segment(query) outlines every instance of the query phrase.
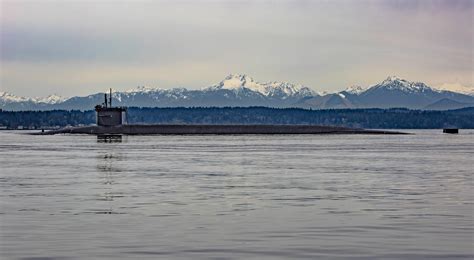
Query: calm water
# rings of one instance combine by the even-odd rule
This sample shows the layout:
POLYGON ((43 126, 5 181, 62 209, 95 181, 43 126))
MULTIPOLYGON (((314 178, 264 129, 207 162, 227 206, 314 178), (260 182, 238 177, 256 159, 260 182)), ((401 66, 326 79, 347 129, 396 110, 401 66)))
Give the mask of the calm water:
POLYGON ((99 140, 94 136, 32 136, 11 132, 0 131, 0 224, 1 259, 236 259, 350 258, 354 259, 407 258, 473 258, 474 228, 473 180, 474 166, 474 131, 463 131, 458 135, 446 135, 435 131, 410 131, 417 135, 397 136, 345 135, 241 136, 131 136, 116 140, 99 140))

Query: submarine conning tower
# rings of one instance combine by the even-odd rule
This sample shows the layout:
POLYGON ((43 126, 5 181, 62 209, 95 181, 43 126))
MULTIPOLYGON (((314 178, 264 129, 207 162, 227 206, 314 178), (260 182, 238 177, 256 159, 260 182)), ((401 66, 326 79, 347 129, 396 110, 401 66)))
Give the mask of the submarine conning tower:
POLYGON ((112 107, 112 91, 110 88, 110 94, 108 100, 107 93, 104 94, 104 102, 100 105, 95 106, 96 116, 96 124, 99 126, 114 126, 123 125, 126 121, 126 107, 112 107))

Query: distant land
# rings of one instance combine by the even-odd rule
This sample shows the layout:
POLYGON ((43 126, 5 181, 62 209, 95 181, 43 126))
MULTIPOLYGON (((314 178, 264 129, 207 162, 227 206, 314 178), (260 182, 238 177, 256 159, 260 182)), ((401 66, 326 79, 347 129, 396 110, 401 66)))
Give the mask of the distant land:
MULTIPOLYGON (((259 106, 277 108, 337 109, 362 108, 403 108, 429 110, 448 110, 474 106, 474 90, 470 91, 466 88, 460 92, 436 89, 420 82, 411 82, 395 76, 391 76, 379 83, 365 88, 358 86, 353 86, 336 93, 319 93, 308 87, 285 82, 274 82, 260 83, 246 75, 232 74, 217 84, 197 90, 191 90, 184 88, 165 89, 145 87, 141 87, 113 94, 113 102, 116 106, 139 107, 244 107, 259 106)), ((0 92, 0 109, 12 111, 43 110, 90 110, 96 105, 103 102, 103 93, 97 93, 82 97, 63 98, 55 95, 51 95, 45 98, 32 98, 20 97, 4 92, 0 92)))
MULTIPOLYGON (((289 124, 312 125, 326 125, 378 129, 429 129, 453 127, 460 128, 474 128, 474 107, 455 110, 438 111, 412 110, 403 108, 393 109, 341 109, 315 110, 296 108, 241 107, 205 108, 142 108, 130 107, 127 112, 128 123, 133 124, 289 124)), ((85 111, 74 110, 70 111, 60 110, 51 111, 6 111, 0 112, 0 129, 42 129, 57 128, 67 126, 79 126, 95 124, 95 111, 91 110, 85 111)))

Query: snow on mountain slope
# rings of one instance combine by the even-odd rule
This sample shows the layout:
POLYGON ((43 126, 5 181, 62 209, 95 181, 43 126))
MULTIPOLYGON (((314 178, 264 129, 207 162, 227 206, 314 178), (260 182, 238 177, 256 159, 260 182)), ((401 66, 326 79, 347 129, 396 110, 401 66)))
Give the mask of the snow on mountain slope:
POLYGON ((187 92, 188 90, 184 88, 174 88, 170 89, 156 88, 144 86, 140 86, 135 88, 127 90, 123 92, 114 92, 113 94, 114 98, 122 99, 128 97, 140 95, 148 95, 152 98, 156 99, 162 96, 177 98, 184 97, 183 93, 187 92))
POLYGON ((32 99, 32 100, 36 103, 55 104, 63 102, 67 99, 65 98, 55 94, 45 97, 39 97, 32 99))
POLYGON ((163 91, 163 89, 159 88, 154 88, 146 86, 138 86, 138 87, 127 90, 121 93, 141 93, 158 92, 163 91))
POLYGON ((401 78, 397 76, 390 76, 380 83, 372 86, 367 89, 367 90, 361 93, 377 89, 394 90, 396 90, 408 93, 416 93, 428 91, 435 91, 435 90, 420 82, 411 82, 401 78))
POLYGON ((16 96, 12 94, 5 92, 0 92, 0 102, 5 103, 23 102, 29 101, 30 99, 23 97, 16 96))
POLYGON ((407 93, 412 93, 435 92, 440 92, 441 90, 436 89, 432 88, 421 82, 412 82, 401 78, 397 76, 390 76, 386 78, 386 79, 379 83, 372 85, 368 87, 364 87, 356 85, 350 87, 341 92, 346 93, 354 95, 363 95, 371 92, 383 90, 386 91, 397 91, 407 93))
POLYGON ((474 103, 474 97, 450 91, 444 91, 432 88, 421 82, 411 82, 396 76, 391 76, 377 84, 365 88, 358 86, 352 86, 343 91, 312 98, 303 99, 297 104, 303 107, 314 108, 340 108, 344 107, 349 108, 381 108, 404 107, 414 109, 422 109, 431 104, 443 99, 448 99, 458 103, 468 106, 474 103))
POLYGON ((0 92, 0 102, 5 103, 29 102, 36 103, 52 104, 56 104, 65 101, 65 98, 62 97, 54 94, 46 97, 43 97, 29 98, 17 96, 6 92, 0 92))
MULTIPOLYGON (((203 107, 243 106, 292 107, 300 107, 321 109, 340 108, 380 108, 403 107, 415 109, 422 109, 441 100, 447 99, 436 106, 441 108, 448 107, 449 103, 456 106, 460 104, 468 106, 474 104, 474 97, 460 93, 432 88, 421 82, 411 82, 396 76, 391 76, 379 83, 366 88, 359 86, 353 86, 339 92, 331 93, 318 93, 304 86, 283 82, 271 82, 261 83, 246 75, 240 74, 230 74, 219 83, 199 90, 180 88, 166 89, 141 86, 124 91, 114 91, 113 96, 113 104, 117 106, 160 107, 203 107)), ((103 102, 103 93, 97 93, 82 97, 73 97, 66 99, 56 95, 51 95, 44 98, 29 98, 16 96, 5 92, 0 92, 0 108, 8 110, 23 110, 76 109, 88 110, 103 102)))
POLYGON ((366 88, 356 85, 354 85, 348 88, 343 91, 344 92, 355 95, 357 95, 367 90, 366 88))
POLYGON ((219 83, 209 87, 203 89, 203 91, 212 91, 225 89, 230 90, 237 92, 247 89, 258 93, 267 97, 277 96, 281 97, 288 96, 306 96, 317 95, 315 92, 308 88, 301 85, 297 85, 286 82, 271 82, 263 83, 257 82, 252 78, 244 74, 229 74, 224 80, 219 83))
POLYGON ((444 98, 447 98, 462 103, 472 103, 473 97, 453 92, 440 90, 432 88, 421 82, 412 82, 396 76, 390 76, 381 82, 370 87, 356 95, 350 97, 353 104, 357 104, 357 107, 364 108, 383 108, 402 107, 414 109, 421 109, 428 105, 444 98))

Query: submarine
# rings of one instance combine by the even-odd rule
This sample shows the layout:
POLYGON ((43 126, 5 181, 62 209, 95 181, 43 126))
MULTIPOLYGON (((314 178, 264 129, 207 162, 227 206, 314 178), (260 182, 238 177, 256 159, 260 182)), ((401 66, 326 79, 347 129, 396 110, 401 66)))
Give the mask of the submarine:
POLYGON ((95 106, 96 116, 96 125, 90 126, 72 127, 68 127, 56 130, 43 131, 39 133, 32 133, 36 135, 77 134, 85 134, 101 136, 104 135, 241 135, 274 134, 278 135, 289 134, 407 134, 402 132, 379 130, 375 130, 334 126, 316 125, 291 125, 231 124, 212 125, 204 124, 128 124, 126 117, 127 107, 112 107, 112 91, 110 88, 110 94, 108 98, 106 92, 104 95, 104 103, 95 106))

